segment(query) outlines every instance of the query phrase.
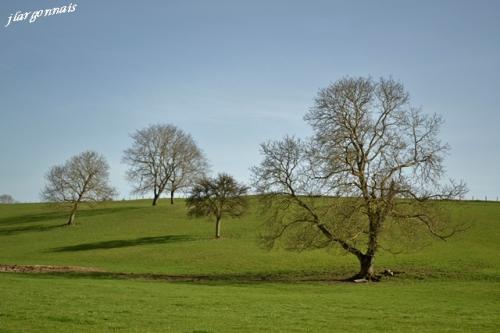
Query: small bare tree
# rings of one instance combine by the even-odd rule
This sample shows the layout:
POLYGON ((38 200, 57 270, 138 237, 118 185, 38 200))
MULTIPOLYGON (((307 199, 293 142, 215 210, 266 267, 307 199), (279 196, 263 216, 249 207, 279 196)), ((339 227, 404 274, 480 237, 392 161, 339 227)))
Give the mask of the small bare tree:
POLYGON ((81 203, 93 203, 101 201, 110 200, 116 195, 115 189, 108 184, 109 167, 104 157, 96 152, 90 151, 86 151, 78 155, 72 157, 62 165, 53 166, 46 175, 46 185, 40 194, 43 201, 58 203, 70 206, 70 213, 67 225, 73 225, 75 220, 76 213, 81 203))
POLYGON ((238 217, 242 216, 245 212, 248 206, 246 194, 248 189, 246 186, 240 184, 230 175, 223 173, 214 178, 200 178, 192 188, 189 196, 186 201, 188 209, 188 215, 197 217, 204 216, 212 216, 216 221, 215 236, 217 239, 221 237, 220 228, 220 223, 223 216, 238 217))
POLYGON ((190 186, 193 180, 204 175, 207 168, 207 162, 202 152, 197 146, 191 136, 173 125, 151 125, 132 134, 133 146, 124 152, 123 162, 130 166, 126 176, 134 185, 134 193, 141 194, 153 191, 153 201, 151 205, 155 206, 162 193, 166 190, 170 190, 170 198, 172 205, 175 192, 190 186))
POLYGON ((14 198, 11 195, 7 194, 4 194, 0 195, 0 204, 12 204, 16 202, 14 198))
POLYGON ((279 141, 265 143, 260 147, 264 158, 260 165, 254 168, 255 186, 262 195, 268 215, 268 232, 265 239, 270 247, 281 239, 285 241, 287 247, 298 250, 323 247, 337 244, 346 251, 356 256, 360 264, 360 271, 354 278, 372 279, 374 275, 374 261, 385 235, 396 234, 399 240, 406 235, 409 239, 418 237, 420 231, 425 231, 443 240, 454 234, 457 229, 447 222, 436 199, 449 199, 463 196, 466 191, 465 184, 452 182, 443 186, 440 181, 444 177, 443 157, 450 148, 438 138, 441 117, 425 115, 410 106, 408 94, 400 83, 384 79, 375 82, 365 78, 345 78, 320 91, 313 107, 305 118, 311 125, 315 133, 314 137, 306 143, 291 136, 279 141))

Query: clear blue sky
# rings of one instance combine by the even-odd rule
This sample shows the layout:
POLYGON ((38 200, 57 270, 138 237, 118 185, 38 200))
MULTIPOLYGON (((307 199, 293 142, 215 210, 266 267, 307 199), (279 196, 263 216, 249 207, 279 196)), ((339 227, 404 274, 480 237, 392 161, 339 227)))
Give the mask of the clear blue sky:
POLYGON ((74 0, 79 5, 74 13, 42 18, 33 23, 17 22, 4 29, 10 14, 19 10, 28 11, 66 5, 72 1, 46 0, 33 1, 1 0, 0 6, 0 193, 8 193, 22 201, 37 201, 48 168, 88 148, 103 153, 111 164, 111 180, 123 197, 129 197, 129 187, 124 177, 126 167, 120 163, 122 152, 132 143, 128 135, 138 128, 157 122, 172 123, 191 133, 210 159, 214 172, 227 171, 243 181, 249 181, 249 167, 259 162, 258 144, 268 139, 277 138, 285 134, 310 135, 310 130, 302 119, 319 89, 344 76, 390 76, 404 83, 411 95, 412 103, 427 112, 441 114, 446 120, 441 137, 453 147, 445 163, 450 177, 466 180, 470 189, 469 197, 500 196, 500 139, 498 133, 500 125, 500 1, 239 1, 235 0, 221 1, 130 1, 74 0))

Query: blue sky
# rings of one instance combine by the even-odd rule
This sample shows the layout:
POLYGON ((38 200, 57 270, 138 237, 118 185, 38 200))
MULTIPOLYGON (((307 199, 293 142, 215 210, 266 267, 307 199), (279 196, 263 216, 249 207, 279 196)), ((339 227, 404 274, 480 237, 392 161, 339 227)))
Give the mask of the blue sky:
POLYGON ((500 122, 500 36, 500 1, 203 1, 74 1, 78 6, 74 13, 39 18, 35 23, 17 22, 5 28, 9 15, 19 10, 29 11, 67 5, 72 1, 48 0, 31 1, 1 0, 0 6, 0 193, 8 193, 22 201, 37 201, 47 169, 84 150, 91 149, 104 153, 111 166, 111 180, 123 198, 128 198, 130 189, 124 177, 126 166, 120 163, 123 150, 131 144, 129 136, 134 130, 157 122, 172 123, 191 133, 210 160, 213 172, 226 171, 243 181, 249 181, 249 167, 259 162, 258 144, 288 134, 308 136, 311 130, 302 119, 319 89, 344 76, 390 76, 402 82, 410 93, 412 104, 422 107, 425 112, 441 114, 446 120, 441 137, 453 147, 445 162, 449 177, 466 180, 470 189, 468 196, 495 198, 500 195, 500 139, 498 133, 500 122))

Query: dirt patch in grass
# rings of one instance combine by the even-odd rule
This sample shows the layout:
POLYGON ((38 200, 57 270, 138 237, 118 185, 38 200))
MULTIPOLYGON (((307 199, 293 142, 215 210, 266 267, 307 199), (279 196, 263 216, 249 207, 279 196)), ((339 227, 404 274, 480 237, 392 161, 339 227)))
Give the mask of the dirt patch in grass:
POLYGON ((90 267, 72 266, 65 266, 43 265, 23 265, 11 264, 13 265, 5 264, 0 264, 0 272, 25 273, 54 273, 77 272, 83 272, 87 273, 96 272, 106 272, 100 269, 90 267))
POLYGON ((197 275, 177 275, 146 273, 112 272, 101 269, 89 267, 73 266, 38 265, 0 264, 0 273, 14 273, 37 274, 60 275, 67 277, 86 277, 99 278, 122 279, 130 279, 151 280, 173 282, 225 282, 248 283, 271 282, 334 282, 343 281, 340 279, 335 279, 325 276, 301 276, 285 275, 237 274, 197 275))
MULTIPOLYGON (((202 283, 207 282, 257 283, 266 282, 298 283, 311 282, 333 283, 342 282, 352 282, 352 279, 347 279, 340 276, 332 276, 329 274, 296 275, 292 274, 221 274, 209 275, 186 275, 188 274, 175 275, 155 273, 114 272, 92 267, 72 266, 43 265, 0 264, 0 273, 14 273, 37 274, 60 275, 67 277, 86 277, 97 278, 120 279, 130 279, 151 280, 171 282, 198 282, 202 283)), ((358 282, 368 282, 366 281, 355 281, 358 282)), ((383 276, 382 274, 377 281, 383 276)))

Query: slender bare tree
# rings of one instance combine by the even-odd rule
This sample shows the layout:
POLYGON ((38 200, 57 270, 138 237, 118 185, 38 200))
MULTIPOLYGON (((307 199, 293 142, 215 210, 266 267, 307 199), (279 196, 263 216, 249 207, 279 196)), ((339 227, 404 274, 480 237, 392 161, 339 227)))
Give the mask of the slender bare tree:
POLYGON ((217 239, 221 237, 220 226, 221 220, 223 216, 238 217, 242 216, 245 212, 248 205, 246 195, 248 188, 240 184, 230 175, 223 173, 214 178, 202 178, 198 180, 196 184, 192 187, 191 192, 186 201, 188 209, 188 215, 193 216, 212 216, 216 221, 215 236, 217 239))
POLYGON ((133 140, 133 146, 124 152, 123 162, 130 166, 126 176, 134 185, 134 193, 141 194, 153 191, 153 201, 151 205, 155 206, 162 193, 166 190, 170 191, 171 204, 176 191, 189 187, 196 178, 203 176, 207 168, 207 162, 202 152, 197 146, 191 136, 180 129, 172 125, 157 124, 138 130, 131 136, 133 140))
POLYGON ((63 164, 52 167, 46 175, 46 184, 41 193, 41 197, 43 201, 59 203, 70 207, 70 213, 67 225, 73 225, 75 222, 75 215, 81 203, 94 203, 100 201, 111 200, 116 194, 115 189, 108 184, 109 171, 109 167, 104 157, 93 151, 86 151, 72 157, 63 164))
POLYGON ((447 220, 437 199, 450 199, 463 196, 467 190, 465 184, 451 181, 446 185, 441 185, 444 174, 443 157, 450 148, 439 140, 439 130, 442 120, 437 115, 426 115, 409 105, 409 97, 402 84, 390 79, 344 78, 319 91, 314 106, 305 117, 316 134, 306 143, 293 137, 263 144, 260 148, 264 158, 260 165, 254 168, 254 185, 263 196, 268 219, 268 232, 264 239, 270 247, 280 242, 293 249, 317 248, 338 245, 359 260, 361 270, 353 278, 374 279, 374 260, 388 234, 396 235, 399 242, 403 236, 411 239, 419 236, 421 231, 426 231, 431 235, 444 240, 457 232, 457 226, 447 220))
POLYGON ((12 204, 16 202, 14 198, 11 195, 7 194, 4 194, 0 195, 0 204, 12 204))

